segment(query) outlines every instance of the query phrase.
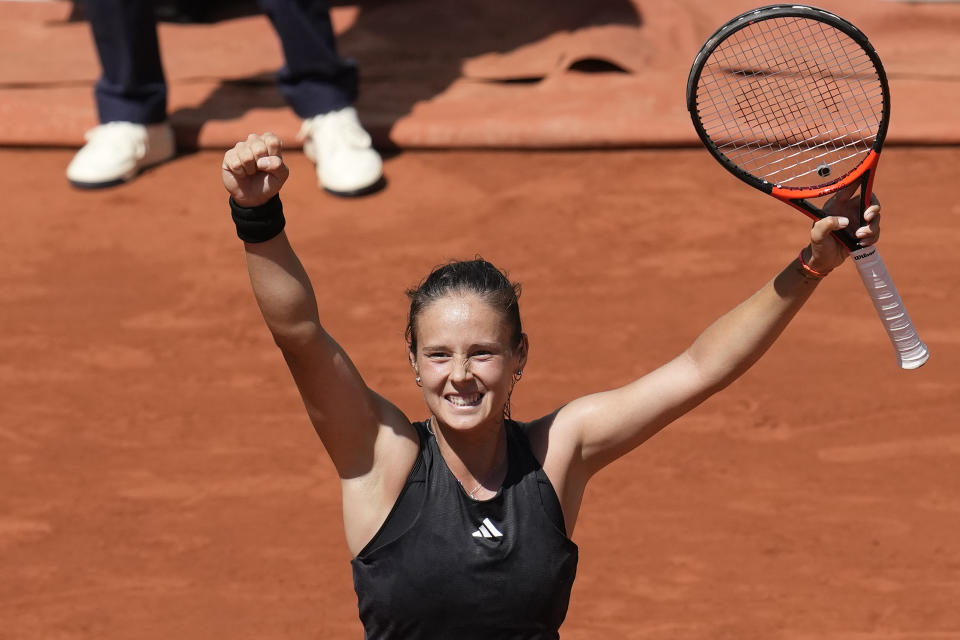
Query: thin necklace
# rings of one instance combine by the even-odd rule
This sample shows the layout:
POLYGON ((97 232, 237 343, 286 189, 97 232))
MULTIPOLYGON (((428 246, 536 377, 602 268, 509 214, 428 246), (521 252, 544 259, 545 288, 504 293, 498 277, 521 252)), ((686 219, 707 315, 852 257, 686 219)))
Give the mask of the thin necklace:
POLYGON ((462 488, 468 495, 470 499, 475 499, 476 493, 483 487, 482 483, 478 484, 476 488, 469 492, 464 485, 458 478, 458 482, 462 488))
MULTIPOLYGON (((484 482, 478 482, 477 486, 472 490, 468 490, 461 480, 454 475, 454 477, 463 490, 472 500, 476 500, 476 495, 484 486, 484 482)), ((430 433, 434 433, 432 426, 432 418, 428 418, 427 423, 428 430, 430 433)), ((496 468, 491 472, 490 477, 491 479, 495 474, 495 472, 499 471, 500 464, 498 464, 496 468)))
MULTIPOLYGON (((484 482, 478 482, 477 486, 472 490, 468 490, 465 486, 459 479, 454 476, 457 480, 464 492, 468 494, 469 498, 476 501, 476 495, 484 486, 484 482)), ((499 463, 491 473, 488 479, 493 478, 495 474, 499 471, 500 465, 499 463)))

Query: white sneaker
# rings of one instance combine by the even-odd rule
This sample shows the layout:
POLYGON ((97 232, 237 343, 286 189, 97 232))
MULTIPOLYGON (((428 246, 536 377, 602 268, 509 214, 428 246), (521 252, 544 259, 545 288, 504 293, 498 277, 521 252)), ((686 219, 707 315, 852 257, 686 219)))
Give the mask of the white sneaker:
POLYGON ((102 124, 85 133, 86 144, 73 158, 66 171, 69 182, 75 187, 90 189, 108 187, 120 184, 131 179, 144 169, 172 158, 175 154, 174 132, 169 122, 147 125, 119 121, 102 124))
POLYGON ((298 138, 303 141, 304 152, 316 165, 319 186, 331 193, 340 196, 359 196, 378 190, 382 185, 382 161, 378 153, 372 148, 370 135, 361 127, 356 111, 352 106, 309 118, 303 122, 298 138))

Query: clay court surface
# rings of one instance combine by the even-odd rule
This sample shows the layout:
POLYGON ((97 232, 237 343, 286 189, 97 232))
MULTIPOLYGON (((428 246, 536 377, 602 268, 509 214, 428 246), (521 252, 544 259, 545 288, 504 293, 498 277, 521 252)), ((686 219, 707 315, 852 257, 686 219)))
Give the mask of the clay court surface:
MULTIPOLYGON (((0 290, 0 640, 343 639, 362 637, 340 517, 338 482, 254 303, 219 177, 222 140, 274 121, 288 139, 296 124, 274 95, 266 109, 221 110, 239 95, 253 103, 271 92, 269 81, 201 102, 219 80, 177 79, 178 58, 169 59, 179 132, 197 148, 113 191, 77 192, 62 174, 93 114, 89 90, 97 69, 83 24, 62 25, 64 3, 4 3, 3 50, 37 55, 3 58, 0 176, 3 185, 0 290), (32 86, 13 60, 30 60, 46 84, 32 86), (58 48, 40 48, 45 29, 60 29, 58 48)), ((894 119, 875 187, 885 207, 881 251, 932 357, 919 371, 902 372, 852 264, 829 276, 770 353, 738 382, 594 478, 574 535, 582 555, 563 640, 960 640, 960 417, 960 330, 957 325, 960 205, 952 195, 959 159, 955 99, 930 100, 958 90, 957 55, 931 67, 932 51, 957 46, 955 38, 934 39, 958 23, 960 5, 922 5, 905 21, 906 4, 850 1, 853 22, 871 25, 893 61, 894 119)), ((291 240, 313 279, 325 324, 351 355, 370 385, 418 420, 425 414, 404 350, 405 291, 439 262, 482 254, 524 284, 521 305, 532 354, 513 399, 514 418, 533 419, 580 395, 625 383, 673 357, 716 317, 753 292, 794 257, 807 238, 808 220, 734 179, 693 143, 681 100, 684 67, 705 35, 742 2, 710 3, 670 4, 674 12, 642 12, 641 29, 657 24, 685 50, 681 64, 617 75, 557 76, 526 95, 533 117, 511 103, 523 84, 489 85, 488 102, 472 100, 481 85, 462 80, 400 93, 402 101, 374 109, 393 76, 372 74, 366 105, 378 141, 400 149, 386 159, 387 190, 362 200, 340 201, 317 190, 311 162, 295 149, 286 154, 293 173, 283 194, 291 240), (450 132, 515 150, 428 150, 450 142, 450 132), (690 148, 542 151, 535 147, 643 146, 638 139, 690 148), (445 119, 466 104, 507 109, 490 118, 445 119), (647 120, 632 130, 620 129, 636 104, 647 120), (582 108, 596 95, 613 96, 594 117, 582 108), (637 85, 658 92, 656 101, 636 98, 637 85), (658 72, 681 84, 657 86, 658 72)), ((338 7, 334 19, 367 70, 391 50, 364 30, 363 13, 338 7)), ((162 37, 204 40, 198 26, 164 27, 162 37)), ((558 42, 546 36, 536 48, 513 51, 522 60, 538 60, 558 42)), ((621 23, 614 31, 586 33, 592 43, 627 42, 621 23)), ((672 50, 642 48, 627 54, 663 61, 672 50)), ((480 55, 473 62, 492 74, 504 60, 480 55)), ((271 58, 242 71, 247 75, 276 66, 271 58)), ((217 26, 222 29, 262 29, 244 21, 217 26)))
MULTIPOLYGON (((360 632, 341 524, 337 481, 249 294, 242 254, 218 182, 219 153, 205 152, 179 159, 111 192, 77 193, 58 178, 69 152, 8 150, 0 153, 0 172, 16 187, 7 193, 0 298, 3 319, 0 495, 1 637, 59 639, 357 638, 360 632)), ((774 349, 743 379, 594 479, 575 534, 583 556, 563 638, 737 638, 923 640, 960 637, 960 499, 957 494, 960 334, 955 323, 960 209, 943 184, 955 177, 960 150, 893 148, 877 184, 885 206, 884 256, 934 356, 918 371, 901 371, 851 264, 830 276, 774 349)), ((751 292, 794 256, 809 227, 801 216, 738 183, 702 151, 597 153, 404 153, 387 161, 389 188, 373 198, 344 202, 317 192, 308 159, 291 152, 292 177, 285 191, 289 233, 313 277, 327 326, 346 347, 371 385, 418 419, 424 412, 403 352, 404 289, 447 257, 482 255, 509 269, 525 286, 521 302, 532 344, 531 360, 513 401, 518 419, 540 416, 575 396, 628 381, 680 351, 713 318, 751 292)))

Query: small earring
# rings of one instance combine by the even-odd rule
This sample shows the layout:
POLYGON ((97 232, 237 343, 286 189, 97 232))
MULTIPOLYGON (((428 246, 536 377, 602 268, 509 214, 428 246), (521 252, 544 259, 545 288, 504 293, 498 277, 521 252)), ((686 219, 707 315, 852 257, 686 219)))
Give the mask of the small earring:
POLYGON ((418 387, 422 387, 421 381, 421 377, 418 375, 415 379, 415 381, 418 387))
POLYGON ((522 378, 523 374, 523 370, 521 369, 516 372, 514 378, 515 376, 515 380, 519 381, 522 378))

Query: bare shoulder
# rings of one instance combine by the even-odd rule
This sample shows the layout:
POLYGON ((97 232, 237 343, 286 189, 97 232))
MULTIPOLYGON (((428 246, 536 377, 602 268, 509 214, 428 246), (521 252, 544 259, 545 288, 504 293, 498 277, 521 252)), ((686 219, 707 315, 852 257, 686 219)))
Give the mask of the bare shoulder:
POLYGON ((375 392, 371 392, 377 412, 379 427, 375 443, 372 469, 388 486, 398 482, 403 483, 419 452, 420 442, 418 432, 409 419, 393 404, 375 392))
POLYGON ((589 418, 588 414, 591 406, 587 399, 581 398, 564 405, 549 414, 523 425, 525 429, 537 459, 543 464, 549 459, 560 457, 566 458, 574 452, 579 445, 580 431, 583 422, 589 418))
POLYGON ((416 428, 396 406, 377 394, 373 393, 379 423, 371 465, 361 473, 348 477, 341 478, 344 523, 348 546, 355 556, 371 540, 386 519, 403 489, 420 452, 420 440, 416 428))
POLYGON ((569 405, 524 425, 532 451, 550 482, 560 502, 567 528, 568 535, 572 534, 578 515, 585 487, 590 476, 584 474, 582 465, 578 465, 579 455, 579 446, 572 423, 573 413, 568 410, 569 405))
POLYGON ((550 414, 529 422, 518 423, 526 435, 533 453, 538 462, 543 465, 547 457, 549 449, 549 442, 551 429, 557 412, 555 411, 550 414))

